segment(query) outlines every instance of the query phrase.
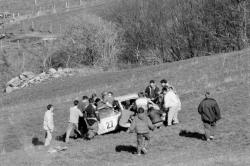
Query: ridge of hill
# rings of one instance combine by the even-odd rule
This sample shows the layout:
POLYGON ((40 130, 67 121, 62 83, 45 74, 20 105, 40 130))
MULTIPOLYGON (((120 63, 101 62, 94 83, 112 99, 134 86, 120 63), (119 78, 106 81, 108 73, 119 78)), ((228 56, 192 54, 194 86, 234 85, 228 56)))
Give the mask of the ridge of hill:
POLYGON ((250 58, 249 53, 250 49, 246 49, 244 50, 230 53, 220 54, 214 56, 200 57, 172 63, 161 64, 161 65, 145 67, 113 72, 107 72, 99 73, 88 76, 82 76, 78 75, 70 77, 62 78, 43 83, 33 87, 26 88, 22 90, 19 90, 10 94, 0 94, 1 96, 0 102, 3 106, 12 105, 28 102, 33 102, 37 100, 49 99, 68 98, 71 100, 85 94, 89 95, 94 92, 99 93, 105 90, 111 90, 118 94, 124 94, 132 92, 135 90, 142 90, 148 83, 150 79, 160 80, 165 77, 169 82, 175 86, 179 94, 197 93, 205 90, 206 89, 212 89, 216 90, 216 87, 222 84, 235 82, 237 85, 241 81, 245 81, 249 82, 250 58), (131 89, 128 91, 123 91, 126 89, 131 89))

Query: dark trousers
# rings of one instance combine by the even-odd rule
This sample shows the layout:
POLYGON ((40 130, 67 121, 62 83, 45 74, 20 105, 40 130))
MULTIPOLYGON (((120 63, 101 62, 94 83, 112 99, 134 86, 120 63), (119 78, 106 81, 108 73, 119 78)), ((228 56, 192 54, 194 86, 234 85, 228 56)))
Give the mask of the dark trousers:
POLYGON ((148 144, 149 144, 150 138, 149 133, 137 133, 137 152, 140 153, 141 153, 142 148, 147 148, 148 144))
POLYGON ((209 136, 214 136, 215 134, 216 127, 216 123, 213 123, 203 122, 205 133, 206 139, 209 139, 211 137, 209 136))

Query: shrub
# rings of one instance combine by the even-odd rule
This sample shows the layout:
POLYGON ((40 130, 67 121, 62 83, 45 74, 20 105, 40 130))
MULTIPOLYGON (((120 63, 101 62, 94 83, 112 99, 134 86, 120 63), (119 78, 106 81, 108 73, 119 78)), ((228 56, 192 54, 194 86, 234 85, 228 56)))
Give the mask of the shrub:
POLYGON ((58 50, 53 53, 51 57, 51 67, 73 67, 81 65, 93 66, 110 67, 116 65, 118 57, 122 50, 123 42, 120 37, 122 33, 122 30, 118 28, 115 24, 105 21, 101 19, 96 16, 89 16, 89 18, 82 18, 75 23, 65 34, 58 42, 58 50))

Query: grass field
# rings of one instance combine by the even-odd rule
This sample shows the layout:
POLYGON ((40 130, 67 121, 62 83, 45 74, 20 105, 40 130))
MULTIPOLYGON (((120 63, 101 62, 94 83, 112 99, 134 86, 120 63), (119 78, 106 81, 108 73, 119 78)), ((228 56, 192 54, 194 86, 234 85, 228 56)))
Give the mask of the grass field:
MULTIPOLYGON (((101 73, 89 76, 77 76, 58 79, 32 87, 17 91, 7 95, 1 93, 0 102, 1 105, 0 110, 0 152, 1 150, 0 161, 1 165, 75 165, 185 165, 216 165, 220 166, 237 165, 245 166, 250 164, 250 133, 249 128, 250 122, 249 118, 250 96, 249 90, 250 80, 250 58, 249 54, 250 48, 246 50, 213 56, 197 58, 163 65, 146 67, 116 72, 101 73), (41 141, 44 141, 44 133, 42 129, 43 115, 47 104, 52 102, 55 106, 55 121, 56 129, 54 136, 62 135, 65 130, 67 123, 68 115, 67 111, 73 99, 96 92, 99 94, 105 90, 110 90, 114 91, 116 95, 120 95, 143 90, 150 79, 159 80, 166 77, 176 88, 181 97, 183 106, 179 116, 181 124, 173 127, 164 127, 151 133, 152 137, 149 154, 145 156, 138 157, 131 153, 135 150, 136 141, 135 134, 122 133, 109 134, 97 137, 91 141, 77 140, 72 142, 68 145, 69 149, 64 152, 50 155, 41 147, 32 145, 32 138, 37 138, 41 141), (200 137, 203 133, 203 128, 197 110, 197 106, 203 97, 203 93, 207 89, 211 91, 215 99, 217 99, 222 111, 222 115, 223 119, 218 123, 218 132, 215 141, 208 143, 201 140, 200 137)), ((64 145, 64 142, 53 141, 53 145, 64 145)))

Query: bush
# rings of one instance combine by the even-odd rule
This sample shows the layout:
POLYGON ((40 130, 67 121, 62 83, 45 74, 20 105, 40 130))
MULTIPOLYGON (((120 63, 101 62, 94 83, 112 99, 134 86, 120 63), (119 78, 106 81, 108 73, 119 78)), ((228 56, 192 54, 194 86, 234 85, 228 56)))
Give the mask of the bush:
POLYGON ((65 34, 63 38, 58 41, 58 47, 59 49, 52 54, 50 62, 52 67, 75 67, 80 65, 93 66, 99 66, 103 67, 112 66, 116 65, 119 55, 122 51, 123 46, 123 42, 120 37, 122 33, 122 30, 118 28, 115 24, 105 21, 95 16, 89 16, 90 19, 82 18, 82 19, 79 23, 75 23, 65 34))

